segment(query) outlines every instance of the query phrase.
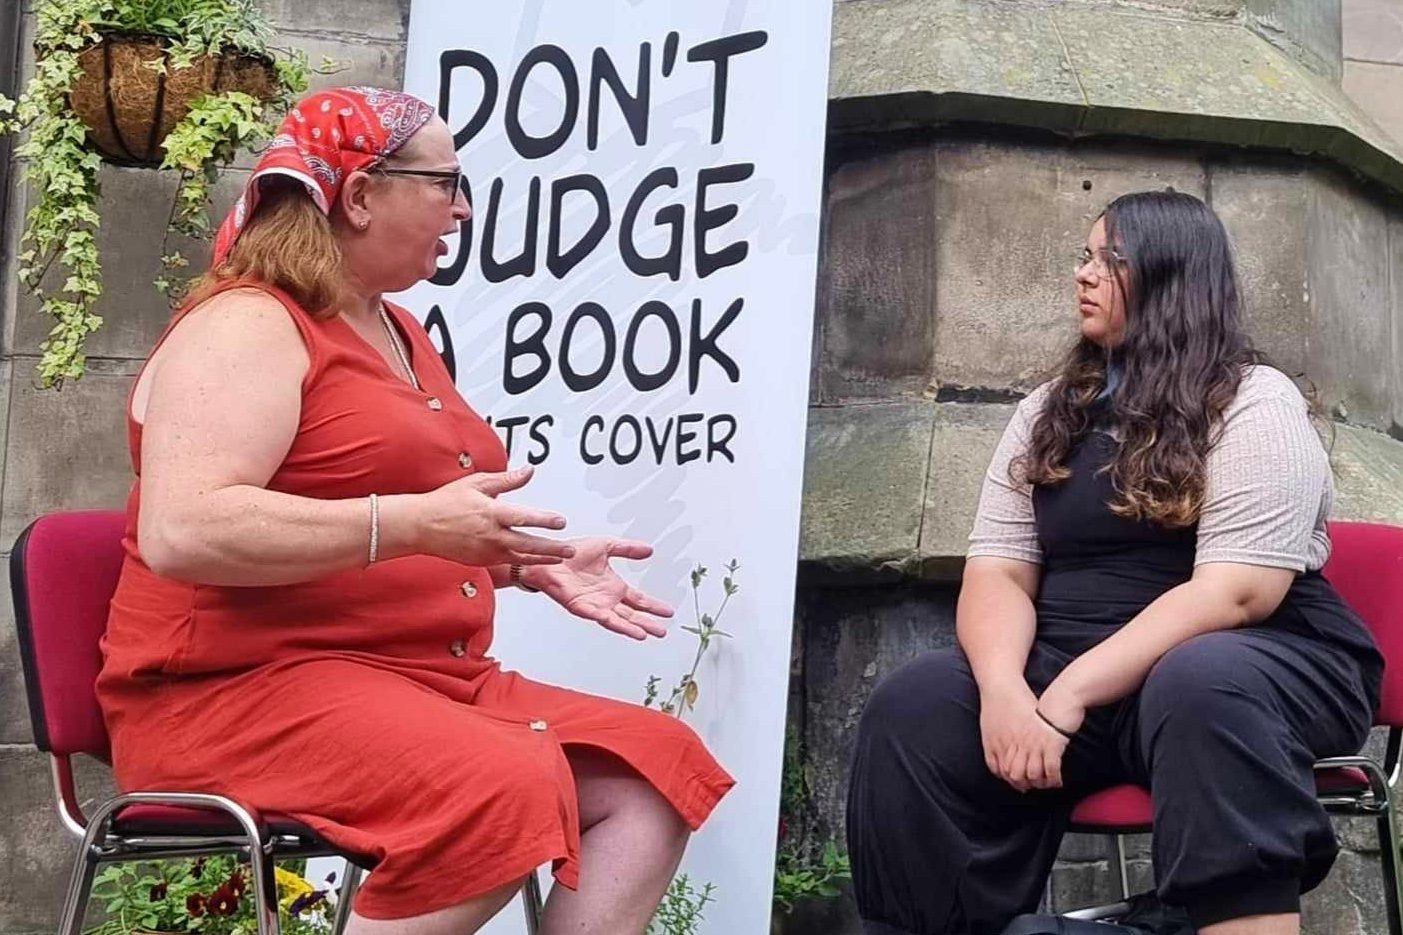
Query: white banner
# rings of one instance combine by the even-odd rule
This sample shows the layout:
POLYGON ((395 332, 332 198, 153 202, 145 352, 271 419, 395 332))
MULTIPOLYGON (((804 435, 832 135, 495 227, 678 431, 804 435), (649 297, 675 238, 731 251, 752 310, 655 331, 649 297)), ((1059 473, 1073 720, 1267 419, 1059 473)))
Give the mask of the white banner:
MULTIPOLYGON (((565 513, 569 535, 610 534, 646 540, 658 550, 653 560, 622 572, 679 611, 668 638, 638 644, 570 617, 539 596, 502 593, 493 655, 534 678, 641 703, 651 675, 664 703, 695 663, 701 614, 714 619, 731 638, 715 637, 696 669, 696 705, 684 715, 739 783, 691 844, 682 869, 694 887, 715 886, 701 932, 759 935, 768 931, 791 637, 824 145, 831 3, 808 0, 512 0, 466 5, 457 0, 412 0, 404 88, 439 106, 455 135, 475 210, 435 279, 398 298, 424 321, 456 371, 458 389, 499 430, 514 464, 534 463, 538 476, 513 500, 565 513), (738 589, 727 603, 722 580, 730 576, 738 589), (708 570, 693 593, 692 571, 708 570)), ((519 911, 509 907, 486 932, 523 932, 519 911)))

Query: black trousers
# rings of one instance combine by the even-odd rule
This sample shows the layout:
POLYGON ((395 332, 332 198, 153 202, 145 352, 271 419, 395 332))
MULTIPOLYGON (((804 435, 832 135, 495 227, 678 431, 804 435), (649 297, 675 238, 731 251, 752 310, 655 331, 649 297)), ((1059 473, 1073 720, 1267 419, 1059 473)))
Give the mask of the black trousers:
MULTIPOLYGON (((1186 908, 1199 927, 1228 919, 1299 910, 1299 895, 1324 879, 1338 851, 1331 825, 1315 798, 1312 763, 1320 757, 1357 752, 1367 737, 1371 710, 1358 669, 1343 649, 1307 635, 1263 626, 1202 635, 1165 654, 1136 695, 1092 712, 1063 757, 1064 789, 1019 793, 987 770, 982 750, 977 686, 960 650, 932 651, 895 672, 878 686, 862 714, 852 762, 847 811, 847 832, 857 903, 868 935, 996 934, 1014 915, 1035 910, 1075 800, 1100 788, 1130 780, 1150 786, 1154 803, 1153 859, 1161 898, 1186 908)), ((1039 640, 1029 657, 1027 681, 1039 694, 1072 657, 1039 640)))

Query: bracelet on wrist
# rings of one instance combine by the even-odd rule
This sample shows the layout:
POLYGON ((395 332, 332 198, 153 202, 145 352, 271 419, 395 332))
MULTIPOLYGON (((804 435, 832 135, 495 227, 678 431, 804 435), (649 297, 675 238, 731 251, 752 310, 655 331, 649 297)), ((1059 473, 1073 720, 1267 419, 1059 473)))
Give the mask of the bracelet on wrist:
POLYGON ((1074 739, 1074 732, 1068 731, 1051 721, 1039 708, 1035 707, 1035 714, 1048 726, 1068 740, 1074 739))
POLYGON ((378 495, 372 492, 369 496, 370 514, 370 524, 368 558, 367 566, 375 564, 378 560, 379 532, 379 516, 378 495))
POLYGON ((521 564, 511 564, 509 567, 509 583, 528 593, 537 593, 540 589, 529 586, 525 583, 522 576, 524 571, 524 566, 521 564))

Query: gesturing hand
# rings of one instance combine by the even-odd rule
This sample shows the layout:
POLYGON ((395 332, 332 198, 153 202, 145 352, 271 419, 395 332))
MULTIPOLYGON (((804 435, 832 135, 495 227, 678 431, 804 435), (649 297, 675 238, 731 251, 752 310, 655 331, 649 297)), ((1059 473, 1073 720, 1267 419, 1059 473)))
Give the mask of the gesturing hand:
POLYGON ((505 472, 473 474, 451 482, 437 489, 417 496, 419 551, 469 565, 484 566, 506 564, 532 565, 558 562, 569 557, 574 551, 568 542, 522 533, 515 527, 535 527, 556 530, 565 528, 565 518, 558 513, 517 505, 498 499, 499 495, 521 489, 533 475, 532 468, 527 467, 505 472))
POLYGON ((526 585, 540 590, 574 615, 597 623, 609 630, 638 640, 666 635, 666 627, 658 618, 670 618, 674 611, 666 604, 629 585, 619 577, 609 563, 612 558, 639 560, 652 556, 653 548, 642 542, 601 537, 573 539, 574 555, 557 564, 533 566, 524 570, 523 579, 526 585))

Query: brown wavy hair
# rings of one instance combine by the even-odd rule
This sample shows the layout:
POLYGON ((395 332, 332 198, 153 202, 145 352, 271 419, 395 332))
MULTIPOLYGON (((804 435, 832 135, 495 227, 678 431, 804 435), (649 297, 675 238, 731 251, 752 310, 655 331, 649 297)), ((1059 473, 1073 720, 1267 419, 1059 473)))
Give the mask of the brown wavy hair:
POLYGON ((193 283, 184 304, 193 306, 207 298, 221 284, 232 279, 244 279, 280 288, 313 317, 326 319, 337 314, 344 288, 343 255, 329 219, 320 211, 300 183, 287 177, 271 176, 262 179, 258 205, 226 258, 193 283))
POLYGON ((1121 517, 1179 529, 1196 523, 1204 505, 1206 456, 1220 432, 1223 412, 1236 396, 1246 366, 1268 362, 1253 346, 1242 325, 1240 291, 1228 237, 1218 216, 1198 198, 1183 192, 1137 192, 1117 198, 1103 212, 1107 241, 1124 259, 1114 278, 1124 298, 1126 324, 1123 342, 1109 351, 1084 337, 1072 348, 1052 382, 1044 408, 1034 424, 1028 449, 1010 468, 1010 475, 1036 485, 1057 485, 1071 476, 1066 463, 1071 450, 1090 432, 1099 414, 1093 409, 1107 382, 1108 361, 1113 354, 1123 378, 1110 401, 1109 415, 1118 437, 1114 456, 1107 468, 1116 494, 1109 507, 1121 517))

